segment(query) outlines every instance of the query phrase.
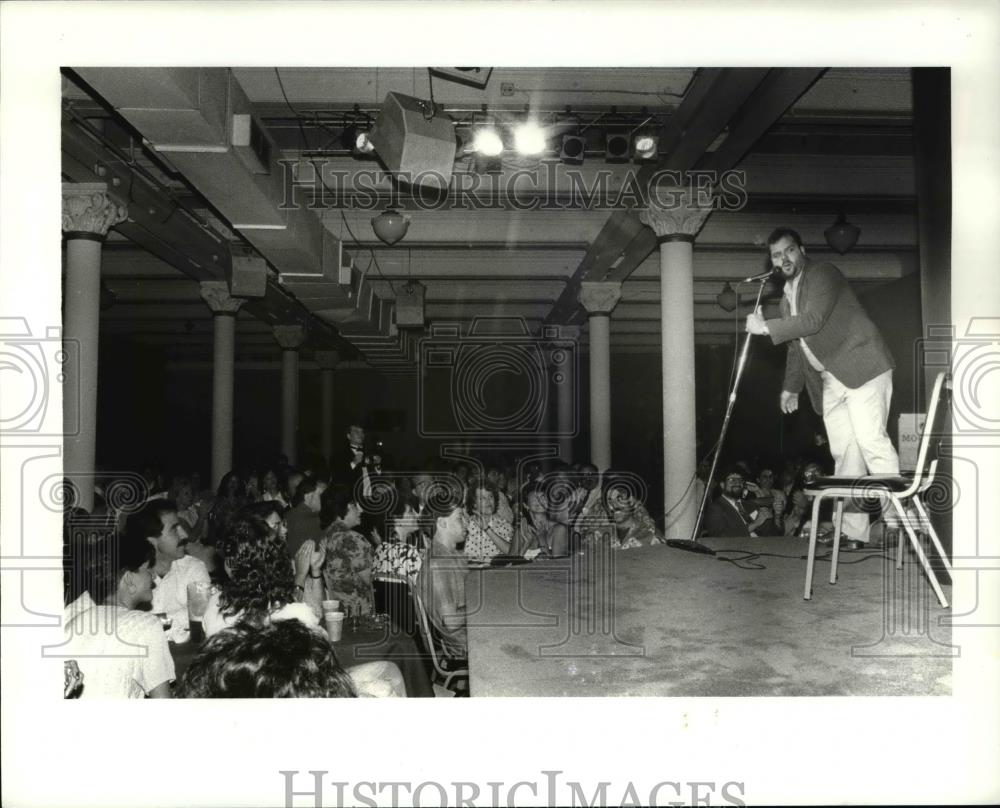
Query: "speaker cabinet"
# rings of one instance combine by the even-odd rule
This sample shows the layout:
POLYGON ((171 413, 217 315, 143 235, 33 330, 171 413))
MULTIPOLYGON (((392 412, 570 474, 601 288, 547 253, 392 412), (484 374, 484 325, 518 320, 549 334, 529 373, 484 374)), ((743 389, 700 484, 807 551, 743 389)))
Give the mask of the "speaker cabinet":
POLYGON ((446 116, 428 116, 432 109, 431 102, 392 92, 387 95, 371 133, 371 139, 377 153, 388 170, 408 184, 441 189, 447 188, 451 180, 457 147, 453 122, 446 116))

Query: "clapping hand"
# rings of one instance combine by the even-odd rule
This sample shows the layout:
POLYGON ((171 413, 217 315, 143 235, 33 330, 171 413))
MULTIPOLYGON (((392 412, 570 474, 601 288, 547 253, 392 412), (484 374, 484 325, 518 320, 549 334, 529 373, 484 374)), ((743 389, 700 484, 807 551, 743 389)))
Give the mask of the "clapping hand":
POLYGON ((294 560, 296 576, 296 580, 304 580, 307 575, 317 577, 321 572, 325 559, 325 546, 316 544, 315 540, 306 540, 298 550, 294 560))

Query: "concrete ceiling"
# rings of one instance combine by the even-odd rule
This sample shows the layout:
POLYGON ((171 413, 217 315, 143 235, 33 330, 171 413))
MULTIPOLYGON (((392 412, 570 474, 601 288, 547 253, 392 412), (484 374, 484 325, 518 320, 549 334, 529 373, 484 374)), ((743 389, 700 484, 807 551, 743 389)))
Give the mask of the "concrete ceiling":
MULTIPOLYGON (((130 220, 111 234, 105 249, 101 279, 116 301, 102 313, 101 333, 160 346, 173 362, 210 362, 212 316, 199 295, 198 280, 225 277, 218 257, 229 241, 245 241, 271 264, 268 297, 243 308, 237 319, 237 356, 240 361, 277 361, 280 351, 269 330, 278 321, 310 324, 309 349, 331 349, 375 365, 406 366, 419 334, 401 332, 392 322, 393 300, 410 279, 426 286, 425 315, 430 322, 459 322, 464 329, 477 317, 517 317, 533 332, 544 322, 584 322, 564 305, 594 259, 595 244, 605 244, 618 193, 641 168, 636 164, 610 165, 590 146, 613 110, 620 120, 650 121, 668 136, 706 76, 693 69, 494 69, 484 90, 437 78, 429 85, 427 69, 237 68, 229 73, 230 91, 262 125, 274 148, 304 190, 317 191, 316 170, 349 191, 379 165, 344 152, 338 135, 356 108, 374 115, 389 90, 427 97, 431 90, 461 131, 484 106, 503 121, 522 115, 526 104, 544 121, 573 117, 589 131, 587 160, 576 171, 576 191, 605 176, 607 184, 591 206, 569 205, 575 181, 555 152, 532 160, 506 155, 502 172, 486 181, 463 156, 456 162, 456 182, 480 183, 478 189, 430 209, 383 180, 370 185, 362 204, 325 196, 321 206, 289 213, 274 205, 275 224, 260 218, 254 194, 269 204, 283 192, 276 178, 249 177, 246 187, 225 180, 218 149, 176 147, 195 127, 168 94, 195 81, 203 97, 217 73, 198 78, 196 70, 92 69, 69 70, 64 84, 64 176, 67 181, 106 180, 127 169, 130 220), (323 266, 331 243, 353 260, 356 295, 347 302, 282 275, 303 264, 323 266), (389 248, 376 239, 369 220, 390 202, 407 211, 412 223, 404 240, 389 248), (516 205, 495 190, 518 172, 525 178, 516 205), (162 89, 163 98, 146 104, 151 88, 162 89)), ((713 212, 694 244, 696 337, 705 343, 730 340, 737 324, 714 300, 723 287, 762 269, 762 240, 778 224, 797 228, 816 257, 834 257, 853 283, 881 284, 917 270, 917 241, 908 69, 829 69, 768 119, 759 109, 782 98, 762 94, 777 71, 722 76, 745 90, 712 88, 677 138, 681 150, 692 129, 718 112, 722 130, 706 129, 688 165, 707 165, 744 131, 754 136, 731 164, 744 173, 747 195, 738 209, 713 212), (822 236, 841 210, 862 230, 859 244, 848 255, 835 256, 822 236)), ((639 246, 634 233, 611 253, 628 258, 621 301, 611 316, 613 351, 660 351, 658 256, 639 246)))

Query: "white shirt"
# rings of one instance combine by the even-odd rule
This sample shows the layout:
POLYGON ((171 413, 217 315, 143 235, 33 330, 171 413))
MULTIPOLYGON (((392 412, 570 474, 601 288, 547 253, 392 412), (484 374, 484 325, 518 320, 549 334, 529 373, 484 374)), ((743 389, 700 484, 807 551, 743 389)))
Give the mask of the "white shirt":
POLYGON ((84 677, 80 699, 141 698, 158 686, 175 678, 174 666, 165 634, 157 617, 152 613, 115 606, 95 604, 88 594, 84 594, 66 608, 64 620, 66 643, 60 647, 62 656, 75 659, 84 677))
MULTIPOLYGON (((791 315, 796 317, 798 313, 796 300, 798 287, 804 272, 799 272, 793 280, 785 285, 784 293, 789 302, 791 315)), ((824 371, 825 368, 808 346, 804 338, 799 338, 799 343, 807 360, 813 368, 820 372, 824 371)))
POLYGON ((172 627, 167 633, 167 639, 176 643, 188 642, 189 636, 189 622, 187 606, 187 587, 189 583, 200 582, 208 583, 210 579, 206 566, 202 560, 186 555, 180 559, 174 561, 166 575, 162 577, 155 577, 155 587, 152 600, 152 612, 157 613, 165 613, 172 619, 172 627))

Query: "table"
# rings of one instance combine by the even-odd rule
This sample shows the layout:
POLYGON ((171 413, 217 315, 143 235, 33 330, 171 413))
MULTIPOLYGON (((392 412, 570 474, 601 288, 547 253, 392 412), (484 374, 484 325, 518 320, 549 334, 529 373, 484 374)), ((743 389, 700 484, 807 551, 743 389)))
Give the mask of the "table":
POLYGON ((541 561, 520 568, 473 570, 466 581, 471 696, 663 696, 950 695, 952 648, 949 629, 939 624, 933 600, 912 557, 899 573, 891 559, 861 552, 842 554, 838 585, 830 586, 818 569, 812 601, 801 599, 807 542, 799 538, 708 539, 713 549, 780 554, 787 557, 759 557, 761 569, 741 568, 712 556, 687 552, 662 545, 541 561), (910 631, 886 623, 905 609, 912 610, 910 631))

